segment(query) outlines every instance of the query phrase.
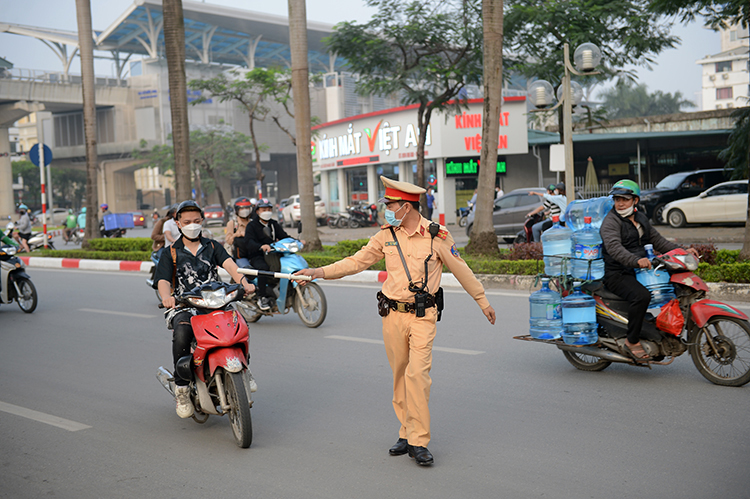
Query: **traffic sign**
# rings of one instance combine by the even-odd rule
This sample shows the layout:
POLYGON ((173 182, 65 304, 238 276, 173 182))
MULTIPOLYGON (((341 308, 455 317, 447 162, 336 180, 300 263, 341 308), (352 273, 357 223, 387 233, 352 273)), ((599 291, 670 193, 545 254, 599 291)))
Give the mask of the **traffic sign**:
MULTIPOLYGON (((39 143, 32 146, 29 152, 29 158, 32 163, 37 166, 40 166, 39 155, 39 143)), ((45 166, 51 163, 53 158, 51 149, 45 144, 44 147, 44 154, 45 166)))

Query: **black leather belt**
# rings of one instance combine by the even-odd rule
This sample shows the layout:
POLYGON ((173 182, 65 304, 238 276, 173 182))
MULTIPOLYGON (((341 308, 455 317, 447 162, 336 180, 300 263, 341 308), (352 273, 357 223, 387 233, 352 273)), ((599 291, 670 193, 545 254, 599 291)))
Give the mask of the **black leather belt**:
MULTIPOLYGON (((415 302, 401 302, 394 300, 392 300, 386 297, 386 302, 391 310, 392 310, 404 313, 415 313, 415 302)), ((426 308, 431 308, 436 305, 435 300, 433 295, 429 295, 426 300, 426 308)))

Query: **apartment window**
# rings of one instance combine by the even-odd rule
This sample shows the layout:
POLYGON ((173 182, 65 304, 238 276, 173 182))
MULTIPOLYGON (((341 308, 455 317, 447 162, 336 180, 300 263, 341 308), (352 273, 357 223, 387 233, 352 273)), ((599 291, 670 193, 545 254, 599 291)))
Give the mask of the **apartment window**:
POLYGON ((732 99, 733 97, 733 88, 731 87, 726 87, 722 88, 717 88, 716 91, 716 98, 717 100, 724 99, 732 99))
POLYGON ((729 36, 730 42, 735 42, 737 39, 737 31, 735 30, 733 30, 729 32, 729 36))
POLYGON ((715 63, 715 73, 730 72, 732 69, 732 61, 723 61, 715 63))

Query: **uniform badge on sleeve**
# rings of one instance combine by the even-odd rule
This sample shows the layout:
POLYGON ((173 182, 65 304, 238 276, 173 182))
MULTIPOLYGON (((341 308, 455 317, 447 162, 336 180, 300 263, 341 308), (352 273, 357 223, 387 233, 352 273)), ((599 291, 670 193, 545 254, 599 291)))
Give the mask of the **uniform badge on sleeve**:
POLYGON ((450 251, 454 257, 460 258, 460 255, 458 250, 455 244, 453 244, 450 251))

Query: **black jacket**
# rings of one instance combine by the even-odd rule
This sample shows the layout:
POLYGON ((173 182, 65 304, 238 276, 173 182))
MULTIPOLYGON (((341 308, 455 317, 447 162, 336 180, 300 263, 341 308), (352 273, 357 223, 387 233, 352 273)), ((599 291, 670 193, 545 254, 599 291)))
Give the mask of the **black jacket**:
MULTIPOLYGON (((290 237, 276 220, 269 220, 268 225, 264 225, 256 215, 247 225, 242 243, 242 248, 246 258, 252 259, 258 256, 264 256, 260 246, 269 245, 282 239, 290 237)), ((237 245, 237 239, 234 244, 237 245)))
POLYGON ((602 248, 602 254, 605 265, 605 274, 620 273, 634 274, 634 269, 639 267, 638 260, 647 256, 643 245, 652 244, 657 253, 665 253, 680 246, 668 241, 652 227, 646 215, 639 211, 635 212, 635 220, 643 227, 644 236, 640 237, 636 227, 631 221, 618 215, 614 207, 604 218, 600 231, 603 243, 602 248))

